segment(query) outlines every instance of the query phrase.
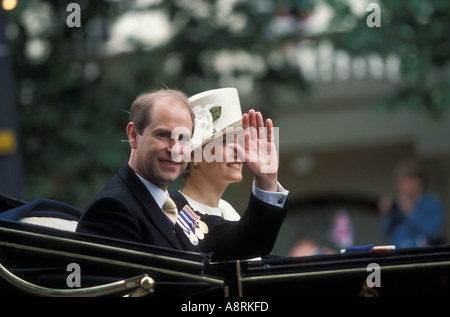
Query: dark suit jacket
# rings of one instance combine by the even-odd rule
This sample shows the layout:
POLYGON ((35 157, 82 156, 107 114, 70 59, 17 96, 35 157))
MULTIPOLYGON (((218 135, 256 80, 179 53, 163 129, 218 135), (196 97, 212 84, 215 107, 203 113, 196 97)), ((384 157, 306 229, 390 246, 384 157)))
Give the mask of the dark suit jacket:
MULTIPOLYGON (((251 195, 248 206, 240 221, 227 221, 217 216, 199 214, 201 218, 209 227, 209 231, 196 247, 192 244, 178 225, 173 228, 145 186, 127 163, 118 172, 109 183, 91 202, 86 209, 77 227, 77 232, 80 232, 110 237, 135 242, 189 251, 213 253, 212 260, 245 259, 265 255, 271 252, 280 228, 285 217, 289 202, 282 208, 265 203, 251 195)), ((183 195, 176 191, 170 191, 170 195, 177 205, 180 211, 187 203, 183 195)))

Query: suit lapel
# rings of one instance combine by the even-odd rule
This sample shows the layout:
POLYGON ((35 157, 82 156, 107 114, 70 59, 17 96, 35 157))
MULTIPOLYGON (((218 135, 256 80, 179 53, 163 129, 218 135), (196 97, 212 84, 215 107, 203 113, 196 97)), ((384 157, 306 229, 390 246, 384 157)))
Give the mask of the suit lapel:
POLYGON ((141 205, 143 210, 150 222, 152 222, 154 226, 175 249, 184 249, 173 229, 166 217, 150 193, 128 164, 127 164, 121 168, 118 173, 119 177, 125 182, 141 205))

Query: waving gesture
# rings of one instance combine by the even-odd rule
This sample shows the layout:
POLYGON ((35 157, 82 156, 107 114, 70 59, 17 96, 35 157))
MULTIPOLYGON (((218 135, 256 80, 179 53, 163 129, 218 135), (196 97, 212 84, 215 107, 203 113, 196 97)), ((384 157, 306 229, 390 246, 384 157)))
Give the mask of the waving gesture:
POLYGON ((277 191, 277 182, 278 158, 274 138, 274 130, 271 118, 266 120, 266 126, 265 128, 263 118, 260 112, 256 112, 252 109, 248 114, 244 114, 242 120, 242 125, 244 136, 244 145, 234 143, 229 145, 237 151, 238 156, 255 179, 255 184, 259 189, 269 191, 277 191))

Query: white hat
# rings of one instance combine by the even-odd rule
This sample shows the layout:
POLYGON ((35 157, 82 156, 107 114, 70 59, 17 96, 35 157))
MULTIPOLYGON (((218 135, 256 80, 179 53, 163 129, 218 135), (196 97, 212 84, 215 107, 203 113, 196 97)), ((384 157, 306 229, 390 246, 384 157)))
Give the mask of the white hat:
POLYGON ((242 125, 242 113, 237 88, 221 88, 207 91, 197 94, 189 98, 189 100, 195 116, 194 126, 195 124, 194 134, 192 138, 192 143, 194 147, 200 147, 215 138, 222 135, 225 131, 227 127, 237 127, 242 125))

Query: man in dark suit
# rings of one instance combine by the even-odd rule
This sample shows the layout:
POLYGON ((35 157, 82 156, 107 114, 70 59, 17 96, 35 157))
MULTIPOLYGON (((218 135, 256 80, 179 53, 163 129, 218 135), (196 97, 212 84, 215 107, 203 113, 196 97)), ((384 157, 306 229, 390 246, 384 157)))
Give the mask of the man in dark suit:
MULTIPOLYGON (((171 90, 163 90, 141 95, 133 102, 130 113, 130 121, 126 128, 131 150, 129 162, 122 167, 109 183, 91 202, 86 209, 77 227, 78 232, 100 235, 141 243, 183 250, 212 253, 213 260, 244 259, 265 255, 271 252, 288 207, 289 203, 286 199, 287 193, 277 181, 277 169, 263 173, 264 164, 274 164, 266 159, 260 159, 251 152, 254 147, 250 146, 243 148, 236 144, 230 145, 245 159, 244 164, 255 179, 247 209, 239 222, 227 221, 218 216, 191 214, 186 206, 187 202, 179 192, 167 190, 168 185, 177 179, 186 167, 188 159, 182 160, 187 148, 182 146, 183 138, 172 138, 172 131, 182 128, 192 134, 194 127, 194 118, 187 98, 182 92, 171 90), (181 214, 186 217, 185 221, 171 220, 171 215, 163 206, 168 194, 172 198, 181 214), (193 235, 195 228, 200 222, 208 229, 193 235), (191 226, 191 231, 181 224, 191 226)), ((246 138, 250 142, 258 142, 259 146, 267 147, 267 151, 276 157, 276 151, 272 141, 273 123, 267 119, 267 138, 252 139, 246 138)), ((244 114, 242 121, 243 128, 264 126, 261 114, 251 110, 248 114, 244 114)))

